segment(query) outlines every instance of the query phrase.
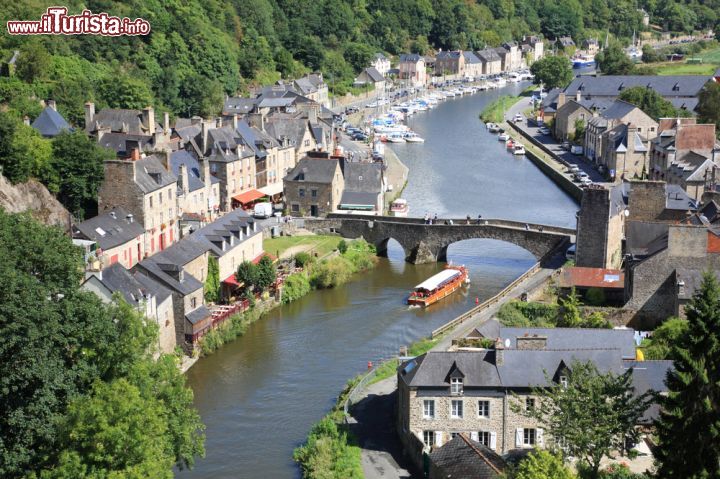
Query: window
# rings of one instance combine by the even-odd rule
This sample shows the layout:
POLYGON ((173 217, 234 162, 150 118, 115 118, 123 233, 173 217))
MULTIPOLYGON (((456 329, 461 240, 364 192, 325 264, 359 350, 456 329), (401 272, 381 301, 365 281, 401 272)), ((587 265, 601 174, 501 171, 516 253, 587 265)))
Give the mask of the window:
POLYGON ((482 418, 489 418, 490 416, 490 402, 487 400, 479 400, 478 403, 478 416, 482 418))
POLYGON ((450 438, 453 439, 459 435, 461 433, 457 432, 450 432, 450 438))
POLYGON ((452 400, 451 403, 451 418, 458 419, 462 418, 463 416, 463 401, 461 400, 452 400))
POLYGON ((535 399, 533 398, 527 397, 525 403, 525 408, 526 412, 530 412, 530 411, 534 410, 535 406, 535 399))
POLYGON ((487 447, 491 447, 491 433, 487 431, 479 431, 478 434, 478 441, 482 444, 487 447))
POLYGON ((299 197, 305 197, 305 189, 303 188, 299 188, 298 193, 299 193, 299 197))
POLYGON ((197 303, 197 299, 195 298, 191 298, 190 304, 192 309, 196 308, 197 303))
POLYGON ((153 197, 151 196, 148 197, 149 201, 149 207, 152 208, 153 206, 153 197))
POLYGON ((423 442, 426 446, 431 447, 435 445, 435 435, 434 431, 423 431, 423 442))
POLYGON ((568 386, 568 380, 567 376, 563 376, 565 375, 559 377, 559 381, 561 385, 565 388, 569 387, 568 386))
POLYGON ((456 395, 462 394, 463 390, 463 382, 462 378, 451 378, 451 394, 456 395))
POLYGON ((291 206, 291 211, 294 213, 299 213, 300 209, 300 208, 299 204, 295 203, 294 202, 291 206))
POLYGON ((426 419, 434 419, 435 417, 435 401, 433 400, 424 400, 423 403, 423 418, 426 419))
POLYGON ((318 190, 316 189, 311 189, 311 197, 316 198, 317 196, 318 190))
POLYGON ((160 192, 159 193, 159 201, 158 199, 159 204, 162 204, 163 200, 163 195, 162 191, 160 192))
POLYGON ((530 446, 534 446, 537 441, 537 433, 536 429, 532 428, 524 428, 523 431, 523 445, 530 446))

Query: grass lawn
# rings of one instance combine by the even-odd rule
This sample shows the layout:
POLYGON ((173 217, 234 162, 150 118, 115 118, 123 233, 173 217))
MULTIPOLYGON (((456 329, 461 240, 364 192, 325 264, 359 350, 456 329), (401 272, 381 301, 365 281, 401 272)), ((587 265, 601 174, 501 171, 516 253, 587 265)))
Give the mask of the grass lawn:
POLYGON ((337 236, 325 235, 306 235, 304 236, 283 236, 264 240, 263 247, 265 251, 274 255, 281 256, 292 247, 295 252, 305 251, 312 254, 317 253, 321 258, 336 249, 341 238, 337 236))
POLYGON ((518 101, 518 97, 505 95, 498 98, 492 102, 481 112, 480 117, 484 122, 502 123, 504 120, 504 113, 518 101))
POLYGON ((707 50, 695 56, 702 59, 704 63, 712 63, 720 66, 720 48, 713 49, 707 50))
POLYGON ((667 63, 653 64, 651 68, 655 69, 658 75, 712 75, 717 68, 717 65, 708 63, 700 64, 689 64, 677 62, 671 62, 667 63))

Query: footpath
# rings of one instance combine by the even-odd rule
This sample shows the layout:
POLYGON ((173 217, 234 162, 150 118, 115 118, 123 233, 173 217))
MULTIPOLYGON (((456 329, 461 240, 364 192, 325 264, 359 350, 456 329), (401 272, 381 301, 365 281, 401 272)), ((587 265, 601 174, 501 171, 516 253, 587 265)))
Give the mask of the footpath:
MULTIPOLYGON (((396 417, 395 413, 397 380, 396 375, 366 387, 358 396, 351 409, 351 429, 357 438, 362 451, 361 462, 365 479, 400 479, 418 477, 418 471, 413 471, 409 462, 403 455, 402 448, 395 431, 396 417)), ((566 261, 562 252, 557 254, 535 273, 509 290, 504 297, 456 326, 445 334, 432 351, 446 351, 452 344, 452 340, 464 337, 484 322, 494 317, 502 305, 508 301, 519 298, 523 294, 541 289, 549 279, 566 261)))

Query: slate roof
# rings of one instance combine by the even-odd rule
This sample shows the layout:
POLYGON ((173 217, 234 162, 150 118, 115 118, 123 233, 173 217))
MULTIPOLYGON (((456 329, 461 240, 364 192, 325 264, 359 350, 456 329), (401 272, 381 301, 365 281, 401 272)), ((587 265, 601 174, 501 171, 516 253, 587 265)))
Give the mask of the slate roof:
POLYGON ((71 127, 63 117, 54 109, 48 106, 39 115, 32 124, 32 127, 38 131, 42 136, 49 137, 54 137, 65 131, 70 131, 71 127))
POLYGON ((505 468, 505 461, 496 453, 480 443, 469 438, 463 432, 439 448, 435 448, 429 455, 431 463, 440 470, 441 476, 451 478, 494 479, 500 477, 505 468))
POLYGON ((424 60, 424 57, 418 54, 401 54, 399 58, 400 62, 410 62, 415 63, 421 60, 424 60))
MULTIPOLYGON (((187 151, 183 150, 179 150, 172 153, 170 159, 172 172, 176 177, 180 178, 180 166, 184 165, 186 169, 188 177, 188 190, 191 192, 204 188, 205 184, 201 178, 200 166, 198 160, 191 154, 187 151)), ((211 175, 210 176, 211 184, 219 183, 219 179, 211 175)))
MULTIPOLYGON (((645 361, 629 361, 625 363, 626 369, 633 368, 633 373, 632 377, 635 396, 640 395, 648 391, 661 392, 668 390, 664 382, 668 372, 673 366, 672 361, 666 360, 647 360, 645 361)), ((644 412, 639 422, 647 424, 651 423, 654 419, 659 418, 660 406, 654 403, 644 412)))
MULTIPOLYGON (((103 109, 94 116, 92 129, 95 130, 96 125, 100 128, 109 128, 113 132, 117 132, 142 135, 148 133, 149 129, 149 125, 144 124, 142 118, 142 111, 138 110, 120 109, 103 109)), ((162 126, 156 122, 155 129, 162 131, 162 126)))
POLYGON ((624 90, 638 86, 651 88, 667 99, 683 97, 687 98, 696 97, 705 84, 710 78, 709 76, 693 75, 657 76, 629 75, 604 75, 602 76, 580 76, 574 79, 565 90, 566 95, 574 96, 578 90, 582 90, 582 95, 616 97, 624 90))
POLYGON ((370 80, 375 83, 381 82, 385 80, 384 76, 374 67, 369 67, 364 70, 370 80))
POLYGON ((145 151, 150 150, 153 142, 153 137, 149 135, 128 134, 115 132, 111 132, 109 133, 104 133, 100 138, 98 142, 100 146, 114 150, 119 156, 129 156, 129 152, 127 146, 127 141, 136 141, 139 145, 140 151, 145 151))
POLYGON ((128 211, 118 207, 107 212, 74 225, 74 229, 83 236, 88 239, 96 242, 101 249, 108 250, 116 247, 143 235, 145 231, 142 223, 135 219, 131 222, 127 219, 128 211))
POLYGON ((136 161, 136 177, 135 181, 142 191, 147 194, 176 182, 177 178, 165 169, 161 160, 157 155, 151 155, 136 161))
POLYGON ((132 273, 126 269, 119 263, 116 263, 103 270, 101 282, 113 293, 118 292, 122 295, 126 302, 135 307, 139 306, 141 301, 149 296, 155 296, 158 303, 163 301, 171 294, 168 290, 150 278, 139 273, 132 273))
POLYGON ((239 121, 236 131, 239 136, 242 140, 242 143, 248 146, 254 153, 256 157, 261 158, 267 156, 266 150, 278 145, 277 141, 269 135, 256 128, 251 126, 245 121, 239 121))
POLYGON ((401 377, 409 386, 438 387, 448 387, 450 383, 448 377, 450 371, 455 367, 463 373, 464 377, 463 384, 464 388, 473 387, 500 387, 501 383, 497 368, 495 366, 495 351, 467 352, 431 352, 401 364, 401 377))
POLYGON ((217 257, 222 256, 249 238, 262 233, 262 228, 258 228, 258 231, 253 231, 253 225, 256 221, 247 213, 239 208, 229 212, 215 221, 192 233, 188 238, 193 241, 203 245, 217 257), (233 242, 232 246, 229 244, 233 242))
POLYGON ((323 159, 303 158, 298 163, 288 174, 285 178, 285 181, 302 181, 320 183, 332 183, 338 164, 338 160, 332 159, 323 159), (305 179, 300 179, 301 175, 305 179))
POLYGON ((382 191, 382 164, 376 163, 346 162, 344 170, 345 191, 348 191, 378 194, 382 191))
POLYGON ((258 102, 257 98, 229 97, 231 98, 226 99, 224 103, 223 113, 228 115, 237 114, 243 115, 249 113, 253 110, 255 106, 258 102))
POLYGON ((491 62, 500 61, 501 59, 495 50, 491 48, 486 49, 482 50, 476 52, 477 57, 484 62, 491 62))
POLYGON ((448 59, 459 59, 461 55, 462 52, 458 50, 459 51, 441 51, 437 53, 436 57, 436 61, 448 59))
POLYGON ((302 142, 308 127, 308 120, 297 118, 276 118, 270 117, 270 118, 265 125, 266 132, 279 141, 281 141, 283 137, 290 139, 291 144, 298 148, 302 147, 302 142))
POLYGON ((650 256, 666 248, 668 243, 668 238, 669 224, 665 223, 653 223, 633 221, 626 221, 627 250, 632 256, 637 258, 650 256))
POLYGON ((183 295, 190 294, 203 287, 203 283, 188 273, 184 272, 182 282, 175 278, 171 273, 180 271, 184 265, 208 251, 208 247, 189 238, 185 238, 166 249, 150 257, 145 259, 136 266, 137 271, 145 271, 162 284, 167 287, 183 295))
POLYGON ((297 97, 280 97, 278 98, 265 98, 261 99, 258 105, 258 108, 285 108, 292 105, 295 101, 297 97))
POLYGON ((185 124, 180 124, 179 118, 175 125, 175 134, 181 138, 183 142, 187 142, 196 137, 202 133, 202 125, 199 123, 191 124, 193 123, 185 124))
POLYGON ((379 52, 374 54, 374 59, 377 60, 387 60, 387 58, 383 53, 379 52))
POLYGON ((632 104, 622 100, 614 100, 607 109, 602 112, 602 116, 608 119, 620 119, 622 118, 637 108, 636 106, 632 104))
POLYGON ((483 62, 471 51, 463 51, 462 53, 464 57, 466 65, 467 64, 480 64, 483 62))
MULTIPOLYGON (((702 282, 704 271, 702 270, 683 268, 677 268, 675 272, 677 281, 681 281, 684 283, 684 287, 680 289, 678 296, 679 299, 689 300, 700 288, 702 282)), ((720 280, 720 271, 713 271, 717 279, 720 280)))
POLYGON ((378 193, 363 192, 347 191, 343 191, 340 202, 340 204, 346 207, 350 205, 361 205, 365 206, 372 205, 376 205, 378 200, 378 193))
POLYGON ((547 338, 547 349, 558 350, 585 349, 615 349, 620 351, 623 358, 635 358, 635 344, 633 339, 634 331, 630 329, 601 329, 579 328, 515 328, 501 327, 499 333, 503 341, 510 339, 511 349, 516 349, 517 339, 526 336, 541 336, 547 338))
POLYGON ((211 315, 211 313, 205 305, 201 305, 196 309, 185 315, 185 318, 192 324, 196 324, 211 315))

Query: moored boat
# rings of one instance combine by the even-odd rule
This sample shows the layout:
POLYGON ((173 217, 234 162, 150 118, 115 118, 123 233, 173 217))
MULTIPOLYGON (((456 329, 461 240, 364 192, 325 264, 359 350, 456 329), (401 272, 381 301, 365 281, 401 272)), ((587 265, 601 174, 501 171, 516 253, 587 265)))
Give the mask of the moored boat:
POLYGON ((525 155, 525 150, 524 145, 523 145, 519 143, 515 143, 513 147, 513 154, 516 155, 525 155))
POLYGON ((402 198, 398 198, 392 202, 390 206, 390 215, 397 217, 407 217, 409 210, 409 206, 406 200, 402 198))
POLYGON ((505 142, 509 140, 510 137, 508 133, 503 132, 498 135, 498 140, 501 141, 505 142))
POLYGON ((468 272, 464 266, 447 266, 444 270, 434 275, 415 287, 413 291, 408 298, 408 304, 426 307, 446 297, 458 289, 464 284, 469 282, 468 272))

